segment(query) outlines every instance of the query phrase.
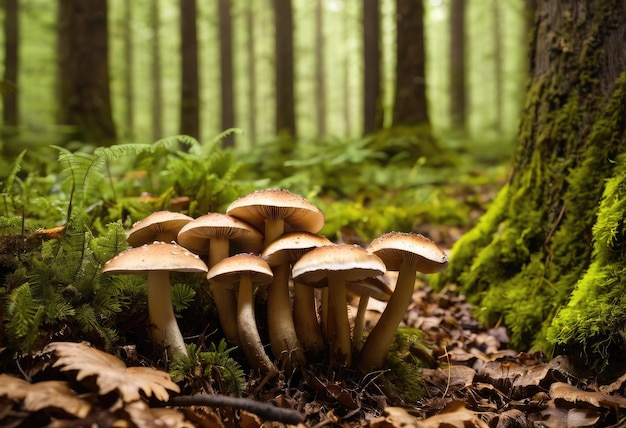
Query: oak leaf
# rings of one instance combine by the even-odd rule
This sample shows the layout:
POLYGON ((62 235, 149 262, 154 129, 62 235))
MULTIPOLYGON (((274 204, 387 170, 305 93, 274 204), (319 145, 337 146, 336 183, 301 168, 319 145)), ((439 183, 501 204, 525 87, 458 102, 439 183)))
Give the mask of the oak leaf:
POLYGON ((82 343, 62 342, 54 342, 46 346, 44 352, 54 352, 57 359, 52 366, 61 367, 61 371, 77 371, 76 379, 80 381, 90 376, 94 376, 99 389, 98 394, 104 395, 117 389, 124 402, 132 402, 140 399, 140 390, 148 396, 153 396, 161 401, 166 401, 170 398, 168 391, 180 392, 178 385, 173 382, 168 373, 150 367, 126 367, 123 361, 112 355, 94 348, 82 343))

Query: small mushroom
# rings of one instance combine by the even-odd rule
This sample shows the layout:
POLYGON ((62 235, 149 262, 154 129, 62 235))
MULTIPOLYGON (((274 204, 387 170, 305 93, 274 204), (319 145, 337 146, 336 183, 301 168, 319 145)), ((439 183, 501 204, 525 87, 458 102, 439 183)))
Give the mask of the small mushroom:
MULTIPOLYGON (((259 253, 263 244, 263 236, 257 229, 234 217, 221 213, 210 213, 199 217, 183 226, 177 237, 179 244, 198 254, 208 254, 208 265, 209 269, 222 260, 230 256, 231 249, 241 252, 259 253)), ((227 340, 233 345, 240 346, 236 321, 237 301, 234 291, 228 288, 210 284, 211 293, 217 309, 221 327, 227 340)))
POLYGON ((162 242, 155 242, 151 244, 147 244, 124 251, 107 262, 103 269, 103 273, 110 274, 135 274, 147 272, 148 276, 147 291, 148 309, 153 341, 160 345, 164 345, 170 358, 177 352, 187 355, 184 341, 176 320, 172 305, 169 272, 207 272, 207 266, 198 256, 175 244, 170 244, 162 242))
POLYGON ((369 252, 378 256, 383 260, 388 270, 399 271, 394 292, 380 318, 365 341, 360 354, 359 369, 363 371, 368 371, 382 367, 385 357, 388 352, 397 329, 411 301, 415 284, 416 272, 427 274, 439 272, 445 269, 449 263, 446 253, 442 250, 431 240, 419 234, 411 233, 390 232, 373 240, 367 248, 369 252))
MULTIPOLYGON (((293 315, 276 318, 278 322, 271 325, 269 334, 273 353, 280 358, 281 355, 291 355, 292 359, 304 361, 304 356, 300 347, 300 342, 305 352, 315 355, 324 350, 324 344, 315 309, 314 288, 294 283, 293 315), (272 331, 273 327, 277 331, 272 331)), ((290 268, 300 257, 316 247, 333 244, 328 238, 308 232, 291 232, 282 235, 265 247, 261 255, 273 269, 274 274, 273 287, 288 289, 289 277, 291 272, 290 268)), ((276 302, 279 307, 290 308, 290 303, 288 293, 281 293, 276 296, 287 300, 276 302)))
POLYGON ((270 377, 277 373, 277 369, 265 351, 260 337, 255 317, 253 283, 269 283, 273 277, 272 271, 267 263, 257 255, 245 253, 241 253, 224 259, 215 264, 207 273, 207 279, 213 283, 225 286, 234 286, 239 288, 237 319, 238 334, 242 349, 249 363, 266 374, 270 377))
POLYGON ((292 274, 294 281, 320 286, 325 283, 328 287, 327 330, 326 336, 330 346, 331 360, 348 365, 351 365, 351 349, 350 330, 347 312, 346 282, 360 280, 381 275, 385 272, 385 265, 381 259, 356 245, 342 244, 336 244, 316 248, 302 256, 294 265, 292 269, 292 274))
POLYGON ((353 349, 360 350, 362 346, 363 335, 365 320, 365 315, 370 297, 380 301, 388 301, 392 295, 393 291, 385 280, 385 275, 368 278, 358 281, 348 282, 346 285, 348 293, 359 296, 359 303, 356 316, 354 322, 354 326, 352 336, 352 341, 353 349))
POLYGON ((127 241, 131 246, 136 247, 156 241, 171 242, 176 240, 179 230, 186 224, 193 220, 193 218, 182 213, 166 211, 158 211, 151 214, 134 224, 127 234, 127 241))

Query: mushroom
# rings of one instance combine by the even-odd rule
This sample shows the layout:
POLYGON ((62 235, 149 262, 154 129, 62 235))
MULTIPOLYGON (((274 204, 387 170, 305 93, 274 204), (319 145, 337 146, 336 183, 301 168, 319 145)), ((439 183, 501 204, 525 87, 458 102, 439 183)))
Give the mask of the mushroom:
POLYGON ((171 296, 169 272, 207 272, 207 266, 198 256, 175 244, 160 242, 155 242, 151 244, 147 244, 124 251, 105 263, 102 273, 113 274, 134 274, 148 272, 147 290, 148 310, 153 342, 165 346, 168 356, 172 357, 177 352, 187 355, 183 338, 178 326, 173 309, 171 296))
POLYGON ((378 256, 384 261, 388 271, 399 271, 394 292, 380 318, 363 345, 358 366, 363 372, 382 367, 385 357, 388 352, 397 329, 411 301, 417 272, 427 274, 439 272, 445 269, 449 263, 446 253, 442 250, 431 240, 419 234, 411 233, 390 232, 373 240, 367 248, 369 252, 378 256))
POLYGON ((248 362, 258 369, 267 374, 266 378, 274 376, 278 371, 265 351, 261 340, 255 318, 253 283, 267 283, 271 281, 273 276, 271 269, 267 263, 257 255, 246 253, 242 253, 224 259, 216 263, 207 273, 207 279, 213 283, 224 286, 238 286, 239 290, 237 316, 237 326, 241 347, 248 362))
POLYGON ((385 275, 368 278, 358 281, 348 282, 346 285, 348 293, 359 296, 359 303, 356 316, 354 322, 354 326, 352 336, 352 345, 354 350, 360 350, 362 346, 363 333, 365 320, 365 315, 370 297, 382 301, 388 301, 393 292, 385 280, 385 275))
MULTIPOLYGON (((324 221, 323 213, 311 203, 305 199, 286 190, 280 189, 268 189, 250 193, 234 201, 227 209, 227 214, 237 217, 258 228, 264 232, 266 246, 286 231, 304 231, 316 233, 323 227, 324 221)), ((295 327, 287 325, 287 319, 292 318, 288 286, 288 281, 283 279, 289 272, 274 272, 274 282, 269 286, 267 301, 267 318, 273 352, 275 356, 286 354, 300 348, 295 331, 295 327)))
MULTIPOLYGON (((239 219, 223 213, 210 213, 199 217, 183 226, 177 237, 179 244, 198 254, 208 254, 208 265, 209 269, 218 262, 230 256, 231 247, 235 247, 238 252, 248 252, 257 253, 261 250, 263 243, 263 235, 256 229, 239 219)), ((210 284, 212 296, 216 306, 221 327, 227 340, 233 345, 238 346, 239 342, 236 320, 237 300, 234 291, 231 289, 210 284)))
POLYGON ((156 241, 170 242, 175 241, 179 230, 186 224, 193 220, 193 218, 182 213, 166 211, 158 211, 151 214, 134 224, 127 234, 127 241, 131 246, 136 247, 156 241))
POLYGON ((316 248, 302 256, 294 265, 292 269, 293 280, 316 286, 328 285, 327 329, 326 336, 330 346, 331 360, 348 365, 351 365, 351 351, 350 330, 347 312, 346 282, 360 280, 381 275, 385 272, 385 265, 381 259, 356 245, 342 244, 336 244, 316 248))
MULTIPOLYGON (((286 343, 272 343, 272 352, 279 357, 286 346, 291 352, 291 357, 304 363, 304 357, 298 341, 302 344, 304 351, 315 356, 324 350, 324 344, 320 327, 315 309, 314 288, 301 285, 294 284, 293 316, 277 319, 278 323, 268 326, 272 328, 277 328, 281 331, 270 332, 270 338, 286 338, 286 343)), ((270 243, 263 251, 261 255, 273 269, 275 287, 288 288, 289 277, 291 265, 310 250, 325 245, 333 245, 328 238, 308 232, 290 232, 283 235, 270 243)), ((289 299, 281 304, 289 307, 289 299)), ((283 293, 278 297, 285 297, 283 293)))

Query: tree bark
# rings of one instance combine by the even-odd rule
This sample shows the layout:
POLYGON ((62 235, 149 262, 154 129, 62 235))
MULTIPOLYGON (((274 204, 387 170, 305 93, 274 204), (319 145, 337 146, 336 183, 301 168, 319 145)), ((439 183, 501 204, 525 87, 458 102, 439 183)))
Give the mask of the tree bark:
POLYGON ((363 130, 364 134, 371 134, 382 128, 383 120, 381 84, 380 34, 380 9, 379 0, 363 0, 362 5, 363 37, 364 70, 363 109, 363 130))
POLYGON ((437 285, 458 281, 461 291, 481 308, 479 314, 484 324, 504 323, 510 330, 512 345, 520 350, 539 349, 546 351, 575 348, 588 357, 597 357, 590 365, 605 366, 611 350, 625 351, 621 333, 626 315, 626 280, 623 274, 626 228, 623 221, 624 207, 602 209, 624 199, 626 136, 623 120, 626 109, 626 53, 623 42, 626 35, 626 12, 622 0, 580 0, 567 2, 549 0, 539 3, 535 33, 530 52, 530 78, 518 136, 518 147, 511 177, 480 222, 454 246, 450 268, 437 278, 437 285))
POLYGON ((429 123, 426 93, 425 64, 424 29, 423 21, 424 15, 423 0, 396 0, 396 20, 397 32, 396 55, 396 84, 393 114, 393 126, 410 126, 429 123))
POLYGON ((503 81, 503 60, 502 37, 501 15, 500 4, 500 0, 493 0, 493 38, 494 44, 493 46, 494 52, 493 56, 494 60, 494 75, 495 91, 494 95, 495 111, 494 128, 498 134, 502 132, 503 128, 503 81))
POLYGON ((315 14, 316 18, 315 33, 315 55, 316 97, 315 101, 316 107, 317 133, 321 138, 326 135, 326 105, 325 72, 325 51, 324 47, 325 43, 324 36, 324 0, 317 0, 315 14))
POLYGON ((294 69, 293 36, 294 27, 293 20, 292 4, 291 0, 273 0, 275 24, 275 82, 276 104, 276 135, 292 138, 297 136, 295 112, 294 85, 294 69))
POLYGON ((465 70, 465 22, 466 0, 452 0, 450 7, 450 94, 450 117, 452 130, 466 131, 466 93, 465 70))
POLYGON ((70 138, 101 145, 113 144, 116 140, 116 132, 112 117, 111 107, 108 50, 108 17, 106 0, 94 0, 87 2, 79 0, 59 0, 58 17, 58 75, 59 101, 58 124, 72 126, 74 131, 70 138))
MULTIPOLYGON (((218 4, 220 47, 220 73, 221 117, 221 125, 223 131, 235 127, 235 121, 234 93, 233 72, 232 31, 231 7, 231 0, 219 0, 218 4)), ((222 140, 222 147, 233 147, 235 143, 234 135, 230 134, 222 140)))
POLYGON ((134 70, 133 63, 133 43, 132 28, 133 18, 131 1, 124 2, 123 33, 124 46, 123 49, 125 66, 124 73, 124 106, 125 110, 124 121, 124 134, 127 138, 132 139, 134 127, 134 95, 133 74, 134 70))
POLYGON ((248 127, 247 132, 251 146, 255 146, 257 142, 256 115, 256 86, 257 88, 256 71, 255 40, 255 25, 253 8, 254 4, 254 0, 249 0, 247 6, 245 17, 247 30, 246 35, 247 67, 247 72, 248 86, 247 97, 248 127))
POLYGON ((152 141, 156 141, 164 137, 163 132, 163 99, 161 65, 161 57, 160 53, 161 49, 160 34, 160 9, 159 4, 160 0, 154 0, 150 3, 149 20, 152 31, 152 37, 150 45, 151 55, 150 71, 151 81, 151 114, 152 112, 151 123, 152 141))
POLYGON ((181 42, 181 94, 180 117, 180 133, 199 139, 200 135, 199 106, 199 85, 197 31, 196 18, 197 18, 196 7, 196 0, 180 0, 180 20, 181 42))
POLYGON ((3 105, 3 137, 10 135, 14 135, 19 124, 19 101, 17 89, 18 88, 19 66, 19 17, 18 13, 19 9, 18 0, 4 0, 4 64, 3 87, 1 92, 3 105))

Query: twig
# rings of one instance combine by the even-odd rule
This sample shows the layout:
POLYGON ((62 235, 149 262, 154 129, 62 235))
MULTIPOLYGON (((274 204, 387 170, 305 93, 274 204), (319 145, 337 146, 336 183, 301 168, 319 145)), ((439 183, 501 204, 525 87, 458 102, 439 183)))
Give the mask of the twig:
POLYGON ((280 408, 273 405, 250 399, 225 396, 219 395, 197 394, 198 395, 181 396, 173 397, 163 404, 171 406, 206 406, 222 408, 225 407, 230 407, 249 411, 257 415, 263 419, 281 422, 288 424, 298 424, 304 421, 303 415, 296 410, 280 408))

